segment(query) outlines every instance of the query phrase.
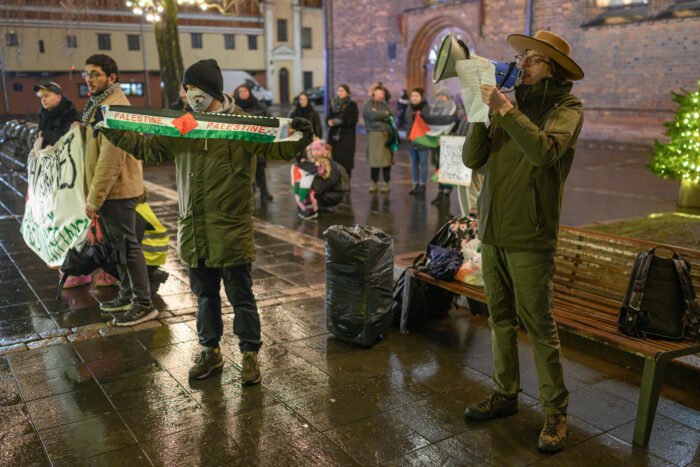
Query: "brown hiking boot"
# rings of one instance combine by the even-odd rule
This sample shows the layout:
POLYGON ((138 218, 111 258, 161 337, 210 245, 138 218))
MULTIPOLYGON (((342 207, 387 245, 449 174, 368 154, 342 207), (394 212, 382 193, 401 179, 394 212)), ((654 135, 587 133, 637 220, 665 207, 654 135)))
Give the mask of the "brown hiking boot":
POLYGON ((252 385, 260 383, 261 379, 261 374, 258 359, 258 352, 250 351, 244 351, 242 357, 242 368, 241 373, 243 385, 252 385))
POLYGON ((518 412, 517 403, 517 397, 508 397, 497 392, 493 392, 489 397, 479 402, 467 407, 464 412, 465 420, 474 421, 478 421, 489 420, 514 414, 518 412))
POLYGON ((561 451, 564 447, 567 436, 567 415, 547 415, 545 419, 545 423, 539 437, 538 445, 538 449, 545 452, 549 452, 553 453, 561 451))

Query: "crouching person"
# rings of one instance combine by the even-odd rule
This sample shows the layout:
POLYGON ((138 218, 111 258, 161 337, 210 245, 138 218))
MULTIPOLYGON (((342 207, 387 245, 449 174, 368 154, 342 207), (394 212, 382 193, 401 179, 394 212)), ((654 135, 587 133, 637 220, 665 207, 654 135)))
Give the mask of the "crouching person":
MULTIPOLYGON (((178 223, 178 250, 181 261, 188 267, 191 288, 198 300, 197 329, 202 349, 189 373, 190 378, 204 379, 221 370, 224 364, 219 345, 223 332, 221 309, 220 284, 223 278, 225 292, 234 309, 233 331, 239 340, 239 348, 242 354, 242 384, 256 384, 262 381, 257 353, 262 344, 260 320, 252 286, 251 265, 255 255, 253 239, 253 186, 257 156, 271 159, 292 160, 312 138, 311 123, 302 119, 294 119, 291 128, 304 133, 301 141, 268 144, 220 139, 183 139, 104 129, 104 135, 117 146, 149 163, 176 162, 180 215, 178 223)), ((222 94, 223 78, 216 60, 208 59, 193 64, 184 73, 183 83, 189 105, 197 112, 243 114, 228 95, 222 94)))

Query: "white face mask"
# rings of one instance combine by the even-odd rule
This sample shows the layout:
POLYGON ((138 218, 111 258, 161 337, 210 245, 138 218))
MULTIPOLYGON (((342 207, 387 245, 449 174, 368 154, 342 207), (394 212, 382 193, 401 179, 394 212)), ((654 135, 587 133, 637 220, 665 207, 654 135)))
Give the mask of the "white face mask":
POLYGON ((200 112, 204 112, 210 105, 214 98, 205 92, 200 89, 192 88, 186 91, 186 93, 188 102, 194 111, 200 112))

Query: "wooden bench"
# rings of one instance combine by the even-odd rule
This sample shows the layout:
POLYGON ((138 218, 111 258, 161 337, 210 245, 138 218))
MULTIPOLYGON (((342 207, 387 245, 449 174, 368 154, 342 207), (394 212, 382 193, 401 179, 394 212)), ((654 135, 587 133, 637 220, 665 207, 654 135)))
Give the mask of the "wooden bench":
MULTIPOLYGON (((561 226, 556 256, 556 272, 553 280, 554 294, 553 313, 559 328, 565 331, 644 358, 644 365, 634 433, 634 444, 647 445, 650 437, 665 369, 668 362, 675 358, 700 352, 700 343, 689 340, 673 341, 635 338, 622 334, 617 327, 619 310, 625 294, 633 263, 637 254, 659 244, 575 228, 561 226)), ((405 332, 411 301, 412 283, 417 280, 431 284, 481 302, 486 302, 483 287, 452 281, 438 280, 424 272, 407 269, 400 331, 405 332)), ((671 247, 692 264, 692 279, 697 293, 700 297, 700 251, 671 247)))

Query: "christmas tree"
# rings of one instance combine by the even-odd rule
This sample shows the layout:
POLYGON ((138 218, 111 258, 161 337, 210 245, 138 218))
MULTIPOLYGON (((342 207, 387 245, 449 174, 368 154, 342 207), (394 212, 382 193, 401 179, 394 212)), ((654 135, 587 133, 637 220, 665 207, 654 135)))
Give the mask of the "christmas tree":
POLYGON ((674 100, 679 106, 674 121, 664 124, 668 129, 664 134, 671 139, 666 143, 656 142, 650 165, 652 171, 664 178, 673 179, 695 183, 700 183, 700 81, 698 81, 698 90, 694 92, 684 91, 680 93, 674 93, 674 100))

